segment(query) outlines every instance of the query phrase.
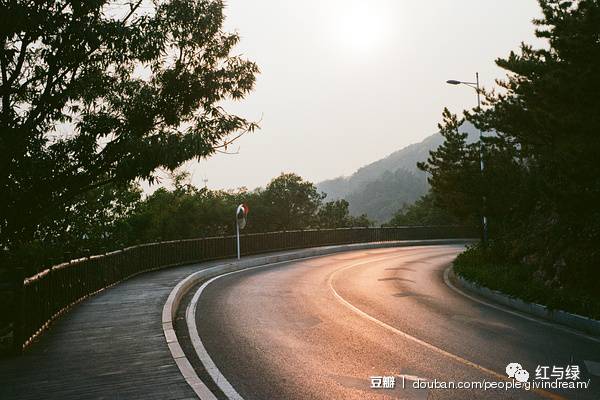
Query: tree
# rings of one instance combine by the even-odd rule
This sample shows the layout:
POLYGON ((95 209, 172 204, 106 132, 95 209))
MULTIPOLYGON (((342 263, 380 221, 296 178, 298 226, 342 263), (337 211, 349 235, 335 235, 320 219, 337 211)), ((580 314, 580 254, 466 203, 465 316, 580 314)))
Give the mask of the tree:
POLYGON ((418 226, 455 225, 461 222, 446 210, 436 206, 440 202, 435 200, 432 193, 430 192, 412 204, 405 206, 396 212, 393 218, 384 226, 418 226))
POLYGON ((45 221, 38 229, 34 240, 24 247, 20 247, 14 256, 25 267, 28 275, 32 275, 50 265, 91 254, 100 254, 104 252, 126 247, 138 233, 131 230, 128 221, 130 216, 140 204, 142 191, 137 184, 118 185, 114 184, 108 184, 90 191, 79 197, 66 208, 62 213, 54 215, 51 221, 45 221))
POLYGON ((189 174, 185 172, 178 172, 173 175, 174 189, 160 188, 144 200, 138 203, 136 208, 129 215, 126 222, 130 230, 135 233, 131 238, 131 242, 148 242, 216 236, 232 235, 235 231, 234 211, 247 195, 247 191, 243 188, 236 191, 209 190, 205 188, 199 189, 189 183, 189 174))
POLYGON ((351 220, 350 225, 352 227, 370 227, 376 224, 375 223, 374 221, 370 220, 367 214, 362 214, 358 216, 351 216, 351 220))
POLYGON ((318 225, 322 228, 341 227, 345 227, 349 226, 350 220, 350 216, 348 208, 349 204, 346 200, 342 199, 341 200, 331 201, 326 203, 321 206, 317 213, 318 225))
POLYGON ((342 199, 341 200, 331 201, 324 204, 320 207, 317 213, 318 226, 321 228, 333 228, 356 227, 367 227, 372 225, 372 223, 365 214, 363 214, 357 217, 351 216, 349 210, 349 204, 346 200, 342 199))
POLYGON ((161 188, 156 191, 138 206, 128 219, 132 231, 136 232, 135 240, 141 242, 149 242, 213 236, 220 236, 232 234, 234 227, 233 211, 236 205, 235 195, 224 191, 212 191, 205 189, 197 189, 192 187, 180 188, 171 191, 161 188))
POLYGON ((521 254, 535 255, 537 262, 546 266, 550 276, 562 271, 561 281, 579 276, 588 282, 597 281, 600 273, 596 267, 600 261, 599 243, 600 239, 600 179, 600 164, 597 158, 600 151, 600 137, 597 130, 600 125, 600 40, 600 3, 596 0, 562 1, 556 0, 540 0, 543 18, 535 21, 537 37, 548 40, 548 47, 537 49, 523 43, 519 53, 511 52, 507 58, 497 59, 496 64, 508 71, 507 78, 499 83, 504 91, 486 93, 487 108, 466 116, 485 130, 494 129, 499 132, 499 139, 504 155, 509 154, 522 165, 519 190, 505 208, 512 206, 520 217, 520 224, 515 217, 514 230, 505 236, 519 238, 512 241, 512 247, 522 248, 521 254))
POLYGON ((411 223, 430 218, 469 224, 480 224, 483 215, 487 216, 490 236, 496 238, 504 234, 523 219, 522 210, 528 201, 531 190, 528 186, 526 166, 523 160, 519 158, 516 146, 507 142, 499 135, 494 132, 484 136, 481 141, 470 144, 466 143, 467 134, 459 131, 462 121, 445 109, 443 113, 443 120, 439 127, 444 140, 440 147, 430 152, 430 156, 426 162, 418 163, 418 167, 430 174, 428 180, 431 185, 431 192, 419 202, 412 206, 399 211, 390 224, 411 223), (480 162, 482 156, 484 161, 483 171, 480 162))
POLYGON ((219 105, 225 99, 240 99, 252 89, 258 69, 256 64, 229 54, 238 40, 238 35, 222 32, 224 2, 217 0, 170 0, 159 2, 125 1, 9 1, 0 4, 0 154, 0 246, 9 249, 34 238, 41 222, 54 219, 91 190, 110 184, 122 185, 137 178, 153 180, 153 171, 160 167, 173 170, 187 160, 209 156, 235 139, 237 135, 254 129, 255 125, 240 117, 228 113, 219 105))
POLYGON ((458 219, 463 221, 472 220, 477 220, 481 217, 483 210, 483 196, 482 183, 479 164, 479 147, 476 143, 470 145, 466 143, 467 134, 458 131, 462 122, 445 107, 443 114, 443 122, 438 125, 441 134, 444 138, 443 144, 435 150, 430 151, 430 155, 426 162, 417 163, 418 168, 430 174, 428 181, 431 186, 431 192, 436 205, 452 214, 458 219))
POLYGON ((264 218, 266 225, 272 230, 287 230, 302 229, 314 226, 316 222, 315 215, 325 196, 324 194, 320 194, 312 183, 304 180, 298 175, 291 173, 282 173, 281 175, 273 179, 266 187, 261 196, 265 204, 268 208, 268 213, 264 218))

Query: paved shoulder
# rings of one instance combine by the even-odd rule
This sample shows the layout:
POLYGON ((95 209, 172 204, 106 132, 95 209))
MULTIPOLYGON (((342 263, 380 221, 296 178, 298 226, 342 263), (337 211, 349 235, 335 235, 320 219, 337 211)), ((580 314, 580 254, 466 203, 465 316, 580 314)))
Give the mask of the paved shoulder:
MULTIPOLYGON (((169 293, 178 281, 200 267, 200 265, 173 268, 142 274, 104 291, 82 302, 56 321, 46 333, 21 356, 0 360, 0 399, 130 399, 180 399, 195 398, 194 394, 185 381, 173 360, 164 339, 161 323, 162 307, 169 293)), ((212 264, 200 264, 204 267, 212 264)))

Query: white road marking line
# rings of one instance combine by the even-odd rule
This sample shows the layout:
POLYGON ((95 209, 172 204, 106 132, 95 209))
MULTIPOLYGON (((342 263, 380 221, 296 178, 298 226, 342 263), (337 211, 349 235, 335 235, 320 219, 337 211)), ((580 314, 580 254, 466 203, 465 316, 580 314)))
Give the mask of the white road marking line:
MULTIPOLYGON (((320 256, 307 257, 300 260, 291 260, 257 266, 227 273, 213 277, 200 286, 194 295, 190 303, 186 309, 186 320, 191 342, 202 364, 215 383, 228 399, 233 400, 244 400, 242 396, 237 392, 221 372, 216 365, 208 353, 199 335, 196 324, 196 314, 197 304, 202 293, 208 285, 220 278, 237 273, 245 272, 256 269, 270 267, 281 264, 298 262, 321 257, 326 257, 329 255, 318 255, 320 256)), ((368 261, 374 262, 403 257, 407 255, 397 255, 390 257, 385 257, 368 261)), ((365 264, 364 261, 357 265, 365 264)))
MULTIPOLYGON (((437 353, 452 359, 458 362, 505 381, 510 380, 507 376, 498 373, 485 367, 442 349, 434 345, 417 338, 390 325, 372 316, 361 310, 346 300, 338 293, 333 285, 333 280, 334 276, 343 271, 353 267, 370 263, 372 260, 343 267, 333 272, 328 279, 328 283, 334 295, 341 303, 354 312, 364 318, 371 321, 387 330, 404 338, 414 342, 437 353)), ((545 397, 552 399, 564 399, 564 397, 558 395, 544 390, 536 389, 535 392, 545 397)))
POLYGON ((446 285, 456 292, 473 301, 518 317, 529 321, 534 322, 560 330, 595 342, 600 343, 600 339, 594 337, 555 323, 521 313, 500 305, 494 304, 478 298, 467 293, 452 284, 449 279, 449 273, 451 265, 444 270, 443 278, 446 285))
MULTIPOLYGON (((214 277, 204 283, 194 295, 186 310, 186 321, 193 346, 201 361, 207 371, 215 383, 229 400, 244 400, 242 396, 237 392, 220 371, 208 353, 199 336, 195 321, 196 309, 201 294, 208 285, 220 278, 234 274, 256 269, 270 267, 281 264, 298 262, 314 258, 325 257, 329 255, 318 255, 320 256, 309 257, 299 260, 291 260, 257 266, 227 273, 214 277)), ((392 259, 406 257, 405 254, 354 263, 334 271, 330 276, 328 283, 333 292, 334 296, 345 305, 355 312, 367 319, 397 334, 424 346, 434 351, 489 374, 498 377, 503 380, 508 380, 508 378, 484 367, 455 355, 401 331, 373 317, 352 305, 340 296, 332 285, 332 279, 334 275, 343 270, 362 265, 392 259)), ((564 398, 556 394, 537 389, 533 391, 548 398, 559 400, 564 398)))

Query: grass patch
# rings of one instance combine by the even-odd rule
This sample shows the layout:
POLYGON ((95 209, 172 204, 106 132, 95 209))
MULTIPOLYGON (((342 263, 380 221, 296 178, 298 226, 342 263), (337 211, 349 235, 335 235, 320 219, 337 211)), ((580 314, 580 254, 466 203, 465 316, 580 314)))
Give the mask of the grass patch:
POLYGON ((458 256, 454 263, 454 271, 463 278, 480 285, 526 301, 543 305, 555 310, 561 310, 600 320, 600 293, 587 293, 579 287, 574 286, 568 287, 554 288, 547 285, 538 277, 537 270, 534 266, 498 261, 500 257, 493 252, 474 245, 458 256))

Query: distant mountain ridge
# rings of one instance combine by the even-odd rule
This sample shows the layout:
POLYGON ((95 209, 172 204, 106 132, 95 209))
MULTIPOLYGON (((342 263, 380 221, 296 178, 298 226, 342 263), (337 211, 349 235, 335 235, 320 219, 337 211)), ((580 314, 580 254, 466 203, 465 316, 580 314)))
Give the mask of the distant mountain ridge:
MULTIPOLYGON (((379 223, 388 221, 396 211, 406 204, 412 203, 427 192, 428 188, 425 174, 416 167, 417 162, 427 160, 430 151, 435 149, 443 143, 443 138, 439 132, 429 136, 419 143, 412 144, 392 153, 388 156, 358 169, 355 173, 347 177, 340 177, 320 182, 316 185, 318 190, 327 194, 327 201, 345 198, 350 204, 350 212, 354 215, 366 214, 372 219, 379 223)), ((467 142, 478 141, 479 131, 471 124, 467 122, 461 126, 460 131, 468 134, 467 142)))

